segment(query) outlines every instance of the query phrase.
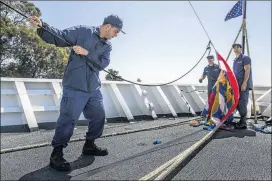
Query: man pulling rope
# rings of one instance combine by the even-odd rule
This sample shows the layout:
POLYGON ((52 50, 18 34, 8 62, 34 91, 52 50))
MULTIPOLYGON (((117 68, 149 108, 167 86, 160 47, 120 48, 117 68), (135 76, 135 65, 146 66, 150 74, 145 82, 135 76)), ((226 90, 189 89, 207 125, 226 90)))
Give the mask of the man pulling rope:
POLYGON ((37 27, 37 34, 46 42, 61 47, 65 47, 72 46, 73 51, 71 51, 63 79, 63 96, 60 105, 60 114, 56 126, 54 137, 52 141, 52 145, 54 148, 50 158, 50 166, 61 171, 67 171, 71 169, 70 165, 63 157, 63 148, 67 147, 77 121, 81 113, 83 112, 85 118, 90 121, 86 135, 86 141, 83 148, 82 153, 88 155, 104 156, 108 154, 107 149, 97 147, 94 141, 102 135, 105 119, 105 112, 103 102, 103 98, 100 90, 101 84, 99 77, 99 73, 102 69, 95 66, 90 62, 86 62, 83 58, 85 56, 94 61, 103 69, 109 65, 110 61, 110 55, 112 48, 111 44, 109 40, 117 36, 120 31, 122 32, 123 22, 117 15, 110 15, 104 19, 103 25, 98 27, 76 26, 63 30, 59 30, 41 21, 38 17, 32 16, 28 18, 29 22, 35 26, 42 26, 43 28, 37 27), (44 28, 65 40, 66 42, 54 36, 43 29, 44 28))

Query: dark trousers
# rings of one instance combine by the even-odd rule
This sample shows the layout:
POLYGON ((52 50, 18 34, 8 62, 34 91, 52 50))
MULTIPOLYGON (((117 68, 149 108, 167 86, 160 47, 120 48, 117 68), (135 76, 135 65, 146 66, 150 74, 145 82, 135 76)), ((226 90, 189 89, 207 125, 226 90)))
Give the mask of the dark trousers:
POLYGON ((208 86, 208 99, 212 91, 212 89, 215 84, 215 82, 211 82, 213 83, 209 83, 208 86))
POLYGON ((209 97, 212 91, 212 88, 208 89, 208 95, 207 93, 208 96, 208 100, 209 98, 209 97))
POLYGON ((105 121, 105 113, 103 103, 103 99, 100 90, 97 90, 90 93, 63 88, 63 95, 60 106, 60 112, 59 117, 56 124, 55 134, 52 141, 52 146, 55 147, 63 147, 63 148, 67 147, 68 143, 70 139, 73 134, 74 127, 82 112, 85 118, 89 120, 88 130, 86 134, 86 139, 91 140, 98 138, 102 135, 103 130, 105 121))
POLYGON ((244 119, 245 121, 247 114, 247 107, 249 95, 249 89, 246 89, 246 91, 240 91, 239 103, 238 104, 237 109, 241 117, 241 119, 244 119))

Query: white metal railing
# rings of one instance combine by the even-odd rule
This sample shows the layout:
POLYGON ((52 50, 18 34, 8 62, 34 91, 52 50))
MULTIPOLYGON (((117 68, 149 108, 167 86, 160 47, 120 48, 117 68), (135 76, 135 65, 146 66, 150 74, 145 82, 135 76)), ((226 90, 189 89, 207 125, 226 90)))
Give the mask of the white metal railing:
POLYGON ((260 110, 261 113, 262 111, 262 115, 267 117, 271 117, 271 89, 270 89, 267 91, 259 97, 258 98, 256 101, 258 106, 259 106, 260 110))
MULTIPOLYGON (((190 114, 195 115, 201 112, 207 100, 207 92, 198 92, 197 90, 206 90, 205 86, 179 84, 175 84, 159 87, 147 87, 130 84, 130 83, 114 81, 103 81, 101 91, 103 95, 103 99, 106 115, 106 121, 122 118, 128 121, 132 121, 139 117, 145 116, 155 120, 159 117, 165 115, 176 117, 183 114, 190 114), (190 91, 195 90, 197 91, 190 92, 190 91)), ((4 128, 14 126, 27 126, 29 130, 37 130, 48 123, 55 123, 58 117, 60 102, 62 95, 62 85, 60 79, 39 79, 17 78, 1 78, 1 132, 4 128)), ((258 98, 270 88, 268 87, 260 87, 261 90, 257 90, 255 91, 258 98)), ((85 121, 85 119, 82 113, 79 119, 85 121)))

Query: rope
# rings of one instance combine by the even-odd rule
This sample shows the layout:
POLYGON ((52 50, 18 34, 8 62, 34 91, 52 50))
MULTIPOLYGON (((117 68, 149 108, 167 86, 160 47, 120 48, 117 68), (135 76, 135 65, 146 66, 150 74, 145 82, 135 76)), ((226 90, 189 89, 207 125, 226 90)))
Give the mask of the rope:
POLYGON ((199 21, 207 36, 210 41, 211 41, 211 39, 206 30, 200 19, 195 10, 193 6, 189 0, 189 2, 193 10, 199 21))
POLYGON ((206 30, 203 24, 195 10, 193 6, 189 0, 189 3, 194 12, 200 23, 208 38, 211 44, 215 50, 217 53, 217 51, 211 40, 211 39, 206 30))
POLYGON ((196 90, 198 89, 190 91, 185 91, 181 89, 179 90, 183 93, 199 92, 207 92, 203 90, 196 90))
MULTIPOLYGON (((117 132, 106 134, 101 136, 100 138, 112 137, 117 136, 129 134, 140 132, 155 130, 167 128, 177 126, 182 125, 194 120, 198 120, 202 119, 199 116, 195 117, 174 123, 160 125, 158 126, 154 126, 146 128, 141 128, 127 131, 117 132)), ((51 146, 51 142, 47 142, 38 144, 30 145, 29 145, 12 148, 2 149, 0 150, 0 154, 11 153, 9 152, 14 152, 31 149, 44 147, 49 146, 51 146)), ((85 135, 84 137, 70 139, 69 143, 75 142, 84 141, 86 140, 85 135)))
MULTIPOLYGON (((243 28, 244 24, 243 22, 236 37, 233 44, 235 44, 243 28)), ((232 51, 232 46, 227 57, 226 61, 228 61, 230 55, 232 51)))
MULTIPOLYGON (((107 73, 114 77, 119 79, 136 85, 145 86, 161 86, 170 84, 179 80, 185 76, 193 70, 199 63, 203 58, 207 51, 208 50, 210 50, 210 45, 211 43, 212 45, 211 40, 208 44, 204 54, 203 54, 198 62, 187 72, 178 78, 172 81, 166 83, 160 84, 143 84, 131 81, 115 75, 108 71, 100 67, 97 63, 85 56, 83 56, 84 59, 90 61, 97 67, 107 73)), ((52 35, 58 38, 63 41, 70 46, 74 46, 73 45, 62 38, 56 35, 43 27, 39 25, 38 26, 52 35)), ((1 1, 0 2, 9 8, 13 10, 19 14, 26 18, 29 18, 26 15, 19 11, 15 9, 9 5, 1 1)), ((206 33, 206 30, 205 31, 206 33)))
MULTIPOLYGON (((200 23, 208 38, 216 53, 218 53, 218 52, 215 47, 211 40, 211 39, 206 30, 203 24, 195 10, 193 6, 189 0, 189 3, 194 12, 200 23)), ((217 60, 218 64, 220 68, 221 68, 218 58, 217 60)), ((219 77, 221 73, 222 75, 222 71, 223 71, 222 69, 219 75, 219 77)), ((216 85, 218 81, 219 80, 217 80, 216 85)))
MULTIPOLYGON (((208 38, 216 53, 218 52, 215 47, 211 40, 211 39, 206 30, 203 24, 195 10, 193 6, 189 0, 189 3, 194 12, 200 23, 208 38)), ((217 60, 219 66, 221 69, 220 65, 219 60, 217 60)))
MULTIPOLYGON (((255 103, 255 94, 254 85, 252 88, 252 98, 254 114, 254 123, 256 124, 258 123, 257 120, 256 106, 255 103)), ((246 39, 247 53, 250 58, 249 44, 248 39, 248 33, 246 25, 246 21, 244 21, 246 39)))

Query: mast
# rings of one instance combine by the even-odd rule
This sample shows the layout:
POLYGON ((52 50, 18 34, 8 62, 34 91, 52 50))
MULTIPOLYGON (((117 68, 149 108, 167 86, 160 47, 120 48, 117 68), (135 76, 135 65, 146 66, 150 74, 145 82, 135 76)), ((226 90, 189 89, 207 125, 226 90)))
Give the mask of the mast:
POLYGON ((246 2, 247 4, 246 0, 243 0, 243 22, 241 23, 243 23, 242 38, 242 53, 245 54, 245 38, 246 34, 245 36, 246 32, 245 34, 246 28, 246 2))
MULTIPOLYGON (((242 53, 245 54, 245 42, 247 38, 247 48, 248 56, 250 56, 249 53, 248 40, 248 36, 246 26, 246 10, 247 2, 246 0, 242 0, 244 1, 243 4, 243 16, 242 27, 243 25, 242 34, 242 53)), ((254 123, 257 124, 256 106, 255 101, 254 84, 253 86, 252 89, 252 99, 253 103, 254 119, 254 123)))

